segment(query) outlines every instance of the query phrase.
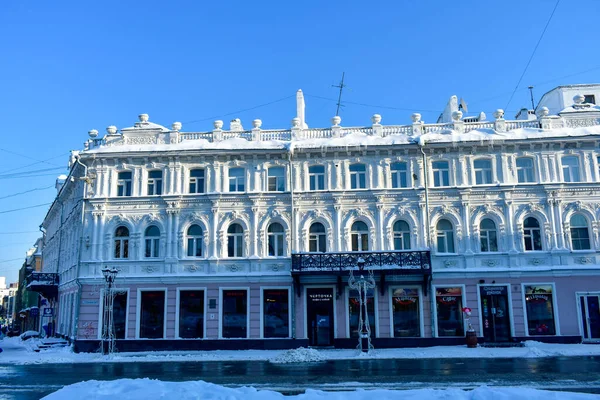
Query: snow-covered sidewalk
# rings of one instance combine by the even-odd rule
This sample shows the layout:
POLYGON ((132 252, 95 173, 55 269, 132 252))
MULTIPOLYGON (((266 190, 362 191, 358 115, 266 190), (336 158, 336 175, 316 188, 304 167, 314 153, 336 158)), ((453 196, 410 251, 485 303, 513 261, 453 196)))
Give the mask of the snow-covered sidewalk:
POLYGON ((116 353, 111 356, 103 356, 98 353, 75 353, 68 347, 43 349, 36 353, 38 339, 22 341, 18 338, 5 338, 0 344, 3 351, 0 355, 0 364, 76 363, 97 362, 209 361, 221 361, 250 360, 280 362, 303 362, 346 359, 378 359, 453 358, 528 358, 562 356, 600 356, 600 345, 586 344, 548 344, 531 341, 525 342, 525 347, 505 348, 485 348, 481 347, 470 349, 465 346, 443 346, 419 348, 376 349, 367 354, 361 353, 357 350, 343 349, 298 349, 290 351, 280 350, 236 350, 157 352, 116 353))

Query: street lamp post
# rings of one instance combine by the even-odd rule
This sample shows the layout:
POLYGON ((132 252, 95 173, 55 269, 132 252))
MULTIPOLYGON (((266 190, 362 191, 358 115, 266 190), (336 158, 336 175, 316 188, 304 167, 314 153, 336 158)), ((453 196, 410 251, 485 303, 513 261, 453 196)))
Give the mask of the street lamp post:
POLYGON ((368 291, 375 288, 375 282, 372 270, 370 270, 367 279, 364 275, 365 260, 361 256, 357 260, 357 265, 360 276, 357 278, 354 276, 353 269, 350 269, 350 274, 348 282, 349 287, 357 291, 359 296, 359 323, 358 330, 359 342, 357 348, 363 352, 368 352, 374 348, 371 342, 371 333, 368 315, 368 291))
POLYGON ((119 270, 107 267, 101 270, 105 280, 105 287, 103 299, 103 313, 102 336, 101 350, 102 354, 112 354, 115 349, 115 336, 113 320, 114 300, 113 286, 119 270))

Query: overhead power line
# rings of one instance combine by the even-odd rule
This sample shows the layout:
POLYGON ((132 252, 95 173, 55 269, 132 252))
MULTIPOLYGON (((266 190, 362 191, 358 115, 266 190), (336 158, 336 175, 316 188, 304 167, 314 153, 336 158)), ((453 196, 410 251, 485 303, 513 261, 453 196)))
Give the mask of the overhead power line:
POLYGON ((30 193, 35 191, 46 190, 54 187, 54 185, 50 185, 50 186, 38 188, 31 189, 26 191, 15 193, 1 197, 0 196, 0 200, 8 198, 14 197, 25 194, 30 193))
POLYGON ((11 262, 19 260, 24 260, 24 257, 19 257, 19 258, 4 260, 0 260, 0 264, 1 263, 11 262))
MULTIPOLYGON (((29 159, 37 162, 38 163, 44 163, 55 166, 59 166, 57 164, 49 163, 48 162, 44 160, 40 160, 26 155, 11 151, 6 149, 0 148, 0 152, 1 151, 11 154, 21 157, 29 159)), ((52 158, 56 158, 58 157, 54 157, 52 158)))
POLYGON ((12 173, 0 174, 0 179, 3 179, 17 177, 22 177, 27 176, 27 177, 38 174, 39 172, 43 172, 54 171, 59 169, 63 170, 66 168, 62 167, 52 167, 54 168, 50 168, 35 170, 27 171, 12 173))
POLYGON ((0 235, 9 235, 20 234, 37 233, 42 233, 38 230, 33 230, 35 231, 26 231, 8 232, 0 232, 0 235))
POLYGON ((0 214, 2 214, 19 211, 29 209, 40 207, 52 204, 51 202, 49 203, 47 203, 30 206, 26 207, 8 210, 0 211, 0 214))
MULTIPOLYGON (((71 153, 69 152, 56 156, 50 158, 26 165, 19 167, 14 168, 4 171, 2 171, 2 173, 6 173, 26 168, 42 163, 47 163, 47 161, 66 156, 67 155, 71 153)), ((51 165, 55 165, 57 164, 49 163, 47 164, 51 165)))

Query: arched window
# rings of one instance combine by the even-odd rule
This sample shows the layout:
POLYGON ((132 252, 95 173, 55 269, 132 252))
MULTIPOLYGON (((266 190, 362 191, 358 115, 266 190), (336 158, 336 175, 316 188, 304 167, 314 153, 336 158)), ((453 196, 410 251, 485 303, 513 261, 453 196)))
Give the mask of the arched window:
POLYGON ((494 221, 488 218, 484 218, 480 223, 480 252, 497 252, 498 250, 496 225, 494 221))
POLYGON ((394 249, 397 250, 407 250, 411 248, 410 241, 410 229, 408 223, 404 221, 400 220, 394 223, 393 227, 393 231, 394 249))
POLYGON ((367 226, 363 221, 358 221, 353 223, 351 230, 351 235, 352 251, 369 251, 369 231, 367 226))
POLYGON ((453 227, 451 222, 445 219, 441 219, 437 224, 436 228, 437 232, 437 249, 438 253, 455 253, 454 244, 454 240, 453 227))
POLYGON ((195 224, 189 227, 187 231, 187 257, 202 257, 203 237, 203 230, 199 225, 195 224))
POLYGON ((278 256, 276 257, 284 256, 284 249, 285 237, 284 230, 283 226, 279 223, 273 223, 269 225, 267 232, 268 238, 268 255, 271 256, 278 256))
POLYGON ((227 233, 227 241, 228 257, 243 257, 244 251, 244 231, 242 227, 238 224, 233 224, 229 226, 227 233))
POLYGON ((322 223, 316 222, 311 225, 309 229, 309 252, 327 252, 326 239, 326 231, 324 226, 322 223))
POLYGON ((158 227, 153 225, 148 227, 145 232, 145 257, 150 258, 154 258, 159 257, 159 249, 160 235, 160 231, 158 227))
POLYGON ((589 232, 588 228, 588 224, 586 219, 582 214, 576 214, 571 217, 570 222, 570 227, 572 250, 587 250, 591 249, 589 232))
POLYGON ((523 231, 525 251, 542 251, 542 246, 541 233, 539 221, 533 217, 529 217, 524 220, 523 231))
POLYGON ((114 244, 115 242, 114 251, 114 258, 128 258, 129 233, 129 229, 124 226, 119 226, 115 232, 115 237, 114 244))

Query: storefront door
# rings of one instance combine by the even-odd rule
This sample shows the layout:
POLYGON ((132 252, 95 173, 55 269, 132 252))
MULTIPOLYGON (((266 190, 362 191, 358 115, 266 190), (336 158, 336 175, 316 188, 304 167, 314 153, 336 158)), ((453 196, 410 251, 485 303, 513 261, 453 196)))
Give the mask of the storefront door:
POLYGON ((599 307, 600 303, 600 295, 596 294, 597 295, 579 295, 579 302, 580 302, 583 338, 585 340, 591 340, 595 341, 600 339, 600 311, 599 307))
POLYGON ((508 291, 507 286, 480 286, 481 307, 483 327, 483 334, 486 342, 504 342, 509 341, 511 337, 510 328, 510 321, 508 295, 508 291))
POLYGON ((334 297, 333 288, 307 288, 307 320, 309 344, 312 346, 332 346, 334 334, 334 297))

